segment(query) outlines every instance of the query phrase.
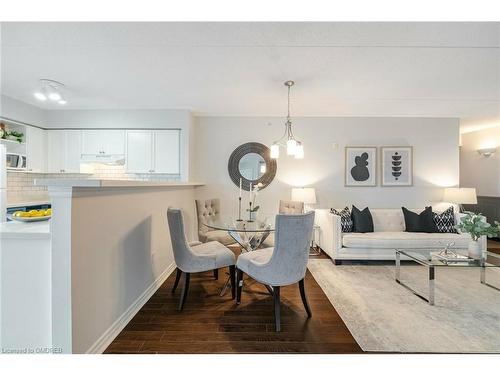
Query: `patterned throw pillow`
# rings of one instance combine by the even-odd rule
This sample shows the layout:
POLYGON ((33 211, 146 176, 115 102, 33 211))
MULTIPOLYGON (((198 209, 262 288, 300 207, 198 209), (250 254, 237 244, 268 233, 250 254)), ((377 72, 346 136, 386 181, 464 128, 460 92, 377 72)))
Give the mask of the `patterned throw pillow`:
POLYGON ((455 218, 453 205, 449 207, 449 208, 440 214, 433 212, 433 220, 438 229, 438 233, 458 233, 455 227, 455 218))
POLYGON ((352 232, 353 228, 353 222, 351 217, 351 213, 348 207, 345 207, 343 210, 339 211, 333 208, 331 208, 331 213, 340 216, 341 220, 341 229, 343 233, 352 232))

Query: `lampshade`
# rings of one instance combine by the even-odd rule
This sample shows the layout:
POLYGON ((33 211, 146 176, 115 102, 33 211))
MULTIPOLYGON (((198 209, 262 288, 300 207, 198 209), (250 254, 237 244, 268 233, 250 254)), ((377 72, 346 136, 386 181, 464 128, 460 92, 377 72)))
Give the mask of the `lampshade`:
POLYGON ((296 148, 295 151, 295 159, 303 159, 304 157, 304 148, 301 142, 297 142, 296 148))
POLYGON ((316 204, 316 198, 315 189, 313 188, 292 188, 292 192, 291 197, 293 202, 294 201, 302 202, 305 204, 316 204))
POLYGON ((297 143, 294 139, 288 139, 286 145, 287 143, 287 155, 295 155, 297 143))
POLYGON ((465 204, 477 204, 476 188, 445 188, 443 200, 448 203, 465 204))
POLYGON ((277 144, 272 144, 270 150, 270 156, 272 159, 276 159, 279 158, 279 145, 277 144))

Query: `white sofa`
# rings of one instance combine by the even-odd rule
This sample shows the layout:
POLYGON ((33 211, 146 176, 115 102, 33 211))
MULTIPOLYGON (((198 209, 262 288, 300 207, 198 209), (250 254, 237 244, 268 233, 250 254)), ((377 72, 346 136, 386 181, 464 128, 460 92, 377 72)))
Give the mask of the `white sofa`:
MULTIPOLYGON (((321 249, 327 253, 336 264, 340 264, 342 260, 393 260, 395 256, 395 249, 427 249, 431 250, 444 247, 447 243, 454 242, 454 249, 462 250, 466 252, 471 239, 469 234, 437 233, 423 233, 405 232, 405 225, 404 218, 401 208, 395 209, 370 209, 373 218, 374 232, 370 233, 341 233, 341 221, 338 215, 331 214, 329 209, 316 209, 316 223, 319 227, 319 244, 321 249)), ((484 251, 486 247, 486 236, 480 240, 484 251)), ((456 224, 463 214, 455 213, 456 224)), ((420 213, 424 209, 410 209, 415 212, 420 213)), ((441 213, 435 208, 435 212, 441 213)))

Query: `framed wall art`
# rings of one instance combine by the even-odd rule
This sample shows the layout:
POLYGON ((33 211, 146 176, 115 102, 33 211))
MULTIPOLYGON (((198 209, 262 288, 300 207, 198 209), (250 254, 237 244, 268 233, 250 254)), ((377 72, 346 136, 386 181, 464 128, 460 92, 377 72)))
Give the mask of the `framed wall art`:
POLYGON ((382 169, 381 173, 382 177, 382 186, 413 186, 413 148, 410 146, 406 146, 396 147, 392 146, 390 147, 381 147, 381 163, 382 169))
POLYGON ((347 146, 345 149, 345 186, 377 186, 377 148, 369 146, 365 147, 361 147, 347 146))

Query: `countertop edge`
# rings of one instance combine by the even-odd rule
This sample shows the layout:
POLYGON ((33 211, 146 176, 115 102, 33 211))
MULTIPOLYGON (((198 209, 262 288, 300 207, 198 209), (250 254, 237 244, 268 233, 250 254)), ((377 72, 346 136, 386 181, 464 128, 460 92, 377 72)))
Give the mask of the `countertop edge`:
POLYGON ((172 182, 150 181, 128 180, 116 180, 94 179, 35 179, 34 183, 36 186, 59 187, 75 187, 98 188, 110 188, 117 187, 124 188, 129 187, 133 188, 150 187, 186 187, 193 186, 191 187, 203 186, 205 183, 195 182, 172 182))

